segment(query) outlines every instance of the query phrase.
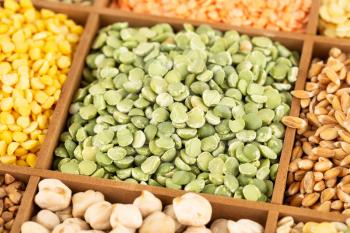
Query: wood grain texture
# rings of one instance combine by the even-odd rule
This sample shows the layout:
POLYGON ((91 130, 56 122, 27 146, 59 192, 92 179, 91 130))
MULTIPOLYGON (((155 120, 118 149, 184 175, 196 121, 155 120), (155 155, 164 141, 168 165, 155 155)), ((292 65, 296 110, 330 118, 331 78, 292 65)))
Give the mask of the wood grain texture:
POLYGON ((318 30, 318 28, 319 12, 321 1, 321 0, 312 0, 312 2, 311 11, 310 11, 308 24, 306 29, 306 33, 313 35, 316 35, 318 30))
MULTIPOLYGON (((278 204, 283 204, 284 195, 287 177, 289 164, 294 144, 296 130, 291 128, 286 128, 282 152, 280 158, 280 163, 277 175, 275 182, 275 188, 273 193, 272 202, 278 204)), ((304 89, 305 83, 306 83, 307 75, 311 59, 312 59, 312 50, 314 42, 311 40, 307 40, 304 42, 303 49, 301 55, 299 69, 298 77, 295 86, 295 90, 299 90, 304 89)), ((298 116, 300 111, 300 101, 296 98, 293 97, 291 106, 290 115, 293 116, 298 116)))
MULTIPOLYGON (((35 210, 35 206, 33 201, 39 180, 45 178, 56 178, 61 180, 75 191, 83 191, 89 189, 93 189, 103 192, 109 201, 129 203, 144 190, 151 191, 166 203, 170 203, 174 197, 181 195, 185 192, 164 188, 131 184, 123 182, 90 177, 65 174, 50 170, 53 159, 53 153, 61 133, 65 128, 70 104, 75 93, 79 86, 86 56, 89 52, 91 44, 99 28, 111 23, 124 21, 128 22, 133 26, 149 26, 159 23, 169 23, 177 30, 181 30, 184 23, 190 23, 197 26, 205 22, 198 21, 138 14, 107 8, 110 0, 96 0, 93 6, 82 6, 53 3, 42 0, 34 0, 34 4, 39 8, 46 8, 66 14, 80 24, 85 26, 81 40, 76 50, 72 66, 51 120, 46 138, 41 148, 36 168, 25 168, 16 166, 0 164, 0 174, 7 172, 29 183, 11 233, 19 233, 21 224, 32 216, 35 210)), ((294 216, 297 221, 343 221, 348 217, 335 213, 323 213, 312 210, 286 206, 283 202, 289 163, 294 143, 295 130, 287 128, 285 136, 284 146, 281 154, 279 171, 276 178, 275 187, 271 203, 263 203, 203 194, 213 205, 215 218, 222 217, 235 219, 248 218, 258 221, 265 226, 265 233, 275 233, 278 218, 288 215, 294 216)), ((319 0, 313 2, 306 33, 282 32, 240 27, 219 23, 205 23, 219 30, 236 30, 242 34, 246 34, 251 36, 262 35, 280 42, 289 48, 301 52, 301 57, 298 78, 294 89, 303 89, 306 81, 308 69, 313 57, 326 57, 330 48, 336 46, 350 53, 350 46, 347 39, 333 39, 317 35, 319 0)), ((298 116, 300 110, 299 101, 293 98, 290 115, 298 116)))

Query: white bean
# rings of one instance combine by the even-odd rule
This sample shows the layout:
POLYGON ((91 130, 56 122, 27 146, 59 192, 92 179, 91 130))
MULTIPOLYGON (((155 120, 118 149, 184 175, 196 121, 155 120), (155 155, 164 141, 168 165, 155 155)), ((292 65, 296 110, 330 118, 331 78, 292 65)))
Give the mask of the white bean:
POLYGON ((139 208, 143 217, 145 217, 154 212, 163 210, 162 209, 162 202, 150 192, 144 190, 141 195, 134 200, 133 204, 139 208))
POLYGON ((106 201, 102 201, 91 205, 85 212, 85 213, 84 217, 87 223, 89 223, 92 228, 96 230, 107 230, 111 228, 110 222, 110 218, 112 213, 112 204, 106 201))
POLYGON ((93 204, 102 201, 104 201, 104 195, 100 192, 95 191, 91 190, 87 190, 86 192, 80 192, 73 195, 72 200, 72 213, 74 217, 83 217, 87 208, 93 204))
POLYGON ((47 229, 43 226, 42 225, 32 221, 28 221, 24 223, 23 223, 21 227, 21 233, 49 233, 49 230, 47 229))
POLYGON ((56 211, 61 210, 67 208, 70 204, 72 191, 64 184, 59 180, 55 179, 45 179, 41 181, 40 181, 38 186, 39 190, 35 197, 35 203, 42 209, 47 209, 52 211, 56 211))
POLYGON ((211 205, 209 201, 203 197, 197 194, 191 193, 187 193, 182 196, 174 199, 173 204, 174 211, 177 219, 181 224, 191 226, 204 226, 210 221, 212 213, 212 209, 211 205))
POLYGON ((51 230, 57 225, 60 224, 60 220, 58 216, 56 214, 49 210, 42 210, 40 211, 39 211, 36 217, 36 222, 42 225, 48 229, 51 230))
POLYGON ((140 211, 138 207, 132 204, 115 204, 113 207, 112 213, 110 218, 110 222, 113 229, 118 223, 120 223, 129 228, 135 228, 133 229, 139 228, 142 224, 142 216, 140 211))

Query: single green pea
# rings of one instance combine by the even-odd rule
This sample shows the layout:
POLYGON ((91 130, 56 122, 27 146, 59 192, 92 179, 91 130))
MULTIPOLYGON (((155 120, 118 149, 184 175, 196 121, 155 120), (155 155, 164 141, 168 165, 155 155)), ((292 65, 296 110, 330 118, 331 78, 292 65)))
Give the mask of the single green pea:
POLYGON ((246 199, 252 201, 256 201, 260 198, 261 194, 260 190, 254 185, 250 184, 245 186, 244 187, 242 191, 245 198, 246 199))
POLYGON ((224 184, 227 189, 231 192, 234 193, 237 189, 239 187, 239 183, 235 176, 231 175, 225 175, 224 178, 224 184))
POLYGON ((161 162, 160 158, 157 156, 149 156, 141 165, 141 169, 144 173, 148 174, 152 174, 155 173, 159 166, 161 162))
POLYGON ((223 172, 223 170, 225 165, 224 161, 220 158, 216 157, 218 158, 213 158, 213 159, 209 161, 208 168, 208 170, 211 172, 209 173, 216 174, 222 174, 223 172))

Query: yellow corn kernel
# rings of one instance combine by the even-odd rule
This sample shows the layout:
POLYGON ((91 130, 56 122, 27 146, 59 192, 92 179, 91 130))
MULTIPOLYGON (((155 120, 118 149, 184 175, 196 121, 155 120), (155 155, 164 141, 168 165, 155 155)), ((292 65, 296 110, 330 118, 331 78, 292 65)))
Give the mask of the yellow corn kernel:
POLYGON ((55 41, 47 41, 44 47, 44 51, 47 53, 56 53, 58 51, 57 44, 55 41))
POLYGON ((26 141, 28 138, 27 134, 26 134, 22 132, 14 132, 13 135, 13 140, 16 142, 21 142, 19 143, 26 141))
POLYGON ((13 91, 13 87, 7 85, 3 85, 2 88, 3 92, 9 94, 11 94, 13 91))
POLYGON ((21 147, 20 147, 16 149, 14 153, 15 156, 18 157, 23 156, 29 153, 28 152, 26 149, 25 149, 21 147))
POLYGON ((28 127, 29 127, 30 123, 30 118, 28 117, 27 117, 22 116, 18 117, 16 121, 17 125, 24 129, 28 127))
POLYGON ((39 125, 39 129, 43 129, 48 128, 48 117, 44 115, 39 115, 37 121, 39 125))
POLYGON ((41 13, 42 18, 46 19, 51 18, 55 16, 55 13, 53 11, 45 9, 41 9, 40 13, 41 13))
POLYGON ((15 124, 10 124, 12 125, 8 125, 8 129, 12 131, 12 132, 21 131, 21 127, 15 124))
POLYGON ((12 135, 11 131, 2 131, 4 132, 0 132, 0 139, 1 141, 5 141, 6 144, 8 144, 12 142, 12 135))
MULTIPOLYGON (((32 38, 34 41, 37 40, 45 40, 49 35, 49 33, 45 31, 41 30, 41 31, 35 34, 32 38)), ((40 24, 44 24, 44 21, 35 21, 40 24)))
POLYGON ((39 142, 36 140, 29 140, 24 142, 20 145, 25 149, 31 151, 36 149, 39 145, 39 142))
POLYGON ((26 162, 30 167, 34 167, 36 163, 37 157, 35 154, 30 153, 26 158, 26 162))
POLYGON ((57 90, 54 95, 55 101, 58 101, 60 97, 61 91, 62 90, 57 90))
POLYGON ((7 145, 5 141, 0 141, 0 156, 4 156, 6 153, 7 149, 7 145))
POLYGON ((50 21, 49 20, 47 27, 49 31, 55 34, 60 34, 60 30, 59 26, 57 26, 54 22, 50 21))
POLYGON ((41 130, 34 130, 34 131, 30 133, 30 137, 33 141, 34 140, 38 139, 38 137, 41 133, 41 130))
POLYGON ((24 91, 24 98, 25 98, 28 103, 29 101, 29 103, 33 101, 33 94, 31 90, 32 89, 27 89, 25 90, 24 91))
POLYGON ((33 6, 32 1, 30 0, 20 0, 19 3, 22 8, 32 8, 33 6))
POLYGON ((47 74, 52 77, 56 76, 57 74, 57 67, 55 63, 54 65, 50 67, 49 72, 47 74))
POLYGON ((0 157, 0 159, 1 163, 8 164, 15 164, 16 162, 16 156, 12 155, 7 155, 0 157))
POLYGON ((68 18, 68 16, 64 14, 60 13, 58 13, 57 15, 56 13, 56 18, 63 22, 67 20, 68 18))
POLYGON ((33 114, 37 114, 36 115, 41 113, 42 112, 42 108, 36 101, 32 101, 34 102, 31 102, 31 110, 33 114))
POLYGON ((44 90, 46 94, 50 96, 54 95, 54 94, 58 88, 55 86, 48 86, 48 87, 44 89, 46 90, 44 90))
POLYGON ((5 53, 10 53, 14 51, 15 49, 15 45, 10 41, 5 41, 7 40, 3 41, 2 40, 1 45, 2 51, 5 53))
POLYGON ((0 123, 0 132, 8 130, 8 129, 7 125, 3 124, 0 123))
POLYGON ((65 40, 61 41, 59 44, 58 42, 58 46, 60 50, 63 53, 61 54, 68 55, 72 53, 72 49, 71 46, 69 42, 65 40))
POLYGON ((55 101, 54 97, 49 97, 45 103, 43 105, 42 103, 42 108, 45 109, 49 109, 54 105, 55 101))
POLYGON ((40 74, 38 75, 43 75, 47 73, 50 67, 49 64, 50 63, 46 61, 45 60, 40 68, 38 73, 40 74))
POLYGON ((23 130, 23 132, 28 134, 34 132, 38 127, 38 122, 34 121, 32 122, 31 122, 29 126, 23 130))
POLYGON ((25 10, 23 14, 27 22, 35 22, 35 21, 37 18, 35 9, 29 9, 25 10))
POLYGON ((6 74, 10 72, 11 70, 11 65, 7 62, 1 62, 0 65, 0 75, 6 74))
POLYGON ((32 69, 34 72, 38 72, 40 68, 44 62, 46 60, 41 59, 36 61, 35 61, 33 65, 32 64, 32 69))
POLYGON ((51 117, 54 111, 53 109, 48 109, 44 111, 44 115, 48 117, 49 119, 51 117))
POLYGON ((62 57, 58 58, 57 63, 58 68, 62 69, 66 69, 66 68, 70 67, 71 63, 71 61, 69 57, 65 56, 60 56, 62 57))
POLYGON ((25 160, 19 159, 21 160, 17 160, 16 163, 16 165, 21 166, 27 166, 27 164, 25 160))
POLYGON ((16 100, 18 98, 24 98, 24 91, 20 89, 14 89, 13 92, 12 97, 16 100))
POLYGON ((23 43, 25 40, 24 34, 23 30, 19 30, 13 34, 12 37, 12 41, 16 43, 23 43))
POLYGON ((49 86, 53 85, 53 79, 48 75, 44 75, 40 77, 41 84, 42 83, 46 85, 49 86))
POLYGON ((31 87, 34 89, 44 89, 45 87, 45 85, 41 82, 39 78, 31 78, 31 87))
POLYGON ((12 114, 8 112, 1 112, 0 115, 0 122, 1 124, 10 125, 15 123, 15 120, 12 114))
POLYGON ((8 98, 3 98, 0 103, 0 109, 3 111, 10 111, 12 109, 13 105, 13 99, 10 97, 6 97, 8 98))
POLYGON ((29 60, 21 58, 23 59, 18 59, 12 62, 13 69, 18 71, 20 75, 24 73, 25 70, 27 75, 28 71, 28 61, 29 60))
POLYGON ((67 77, 67 75, 62 74, 58 76, 58 81, 59 79, 60 84, 62 84, 66 81, 67 77))
POLYGON ((24 42, 20 43, 15 43, 15 49, 16 53, 26 53, 28 50, 29 46, 27 42, 24 42))
POLYGON ((9 28, 6 24, 0 23, 0 34, 5 34, 9 29, 9 28))
POLYGON ((69 42, 72 43, 77 43, 79 40, 79 36, 77 34, 69 33, 66 37, 69 42))
POLYGON ((40 104, 44 104, 47 100, 49 96, 43 91, 37 91, 34 95, 34 99, 40 104))
POLYGON ((45 135, 41 134, 39 136, 38 134, 38 139, 40 144, 43 144, 45 139, 45 135))
POLYGON ((79 35, 81 35, 83 31, 83 27, 82 27, 78 25, 74 25, 71 29, 72 29, 72 33, 79 35))
POLYGON ((29 52, 29 55, 32 60, 37 60, 41 58, 41 49, 38 47, 33 47, 35 48, 31 48, 29 52))
POLYGON ((14 11, 16 11, 20 8, 19 4, 14 0, 5 0, 4 3, 4 8, 8 10, 16 12, 14 11))
POLYGON ((13 142, 9 143, 7 150, 7 154, 9 155, 13 155, 15 150, 19 147, 20 144, 17 142, 13 142))
POLYGON ((14 107, 15 109, 20 115, 25 116, 29 116, 31 112, 31 107, 27 101, 23 98, 17 98, 14 103, 14 107))
POLYGON ((17 83, 18 81, 18 75, 16 73, 12 73, 10 74, 6 74, 2 75, 2 79, 1 80, 4 85, 11 86, 17 83))

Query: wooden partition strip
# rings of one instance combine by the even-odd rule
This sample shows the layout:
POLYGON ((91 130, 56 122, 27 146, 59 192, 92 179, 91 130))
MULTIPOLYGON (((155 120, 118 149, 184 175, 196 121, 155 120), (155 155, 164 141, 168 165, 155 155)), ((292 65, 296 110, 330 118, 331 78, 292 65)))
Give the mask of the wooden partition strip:
POLYGON ((265 232, 263 233, 275 233, 277 228, 278 215, 279 215, 278 211, 274 210, 270 210, 268 214, 267 221, 265 229, 265 232))
POLYGON ((307 28, 307 33, 312 35, 316 35, 318 30, 318 28, 319 12, 321 1, 321 0, 312 0, 312 5, 309 17, 309 20, 307 28))
POLYGON ((66 123, 66 119, 71 101, 76 91, 80 84, 81 76, 83 68, 85 63, 85 59, 90 49, 90 44, 92 43, 93 37, 97 29, 98 25, 98 15, 94 13, 89 15, 84 32, 82 36, 79 44, 76 50, 72 65, 68 77, 64 86, 59 100, 57 104, 49 126, 49 129, 44 142, 40 149, 38 161, 36 167, 41 168, 50 169, 52 163, 53 157, 53 153, 59 139, 60 134, 66 123))
MULTIPOLYGON (((275 186, 272 199, 272 203, 279 204, 283 204, 284 193, 285 191, 289 164, 294 144, 296 130, 291 128, 286 128, 284 140, 284 146, 281 155, 280 159, 280 163, 277 175, 275 182, 275 186)), ((298 78, 295 85, 295 90, 303 89, 305 85, 307 77, 308 70, 312 57, 313 40, 307 39, 304 43, 300 61, 299 69, 298 78)), ((300 101, 293 97, 290 113, 291 116, 298 116, 300 111, 300 101)))
POLYGON ((59 2, 50 1, 46 0, 32 0, 33 4, 36 6, 40 6, 44 8, 55 8, 64 10, 67 9, 79 11, 84 11, 88 12, 93 11, 93 6, 89 6, 76 4, 70 4, 59 2))
POLYGON ((108 7, 110 3, 110 2, 109 0, 94 0, 94 4, 93 5, 95 9, 99 7, 103 7, 101 8, 108 7))

